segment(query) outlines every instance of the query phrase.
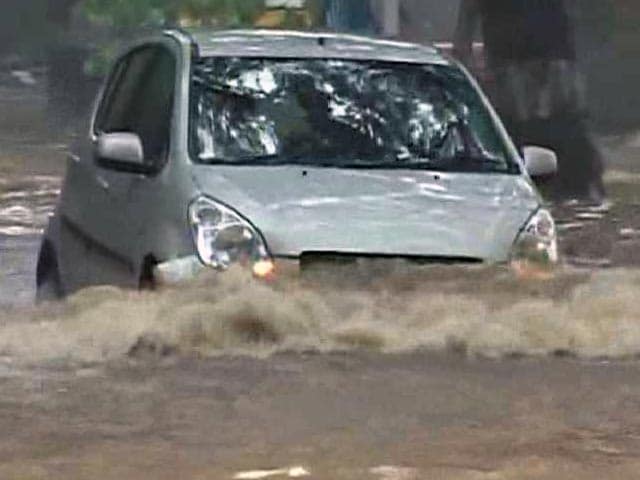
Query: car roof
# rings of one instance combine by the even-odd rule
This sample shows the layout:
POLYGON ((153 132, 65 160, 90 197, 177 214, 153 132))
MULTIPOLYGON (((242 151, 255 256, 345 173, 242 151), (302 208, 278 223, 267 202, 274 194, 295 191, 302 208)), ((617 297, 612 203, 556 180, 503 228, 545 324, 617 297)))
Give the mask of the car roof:
POLYGON ((197 49, 198 54, 203 57, 219 56, 232 57, 289 58, 328 58, 383 61, 426 64, 450 64, 450 61, 435 48, 430 46, 344 34, 277 30, 229 30, 223 31, 197 30, 187 32, 197 49))

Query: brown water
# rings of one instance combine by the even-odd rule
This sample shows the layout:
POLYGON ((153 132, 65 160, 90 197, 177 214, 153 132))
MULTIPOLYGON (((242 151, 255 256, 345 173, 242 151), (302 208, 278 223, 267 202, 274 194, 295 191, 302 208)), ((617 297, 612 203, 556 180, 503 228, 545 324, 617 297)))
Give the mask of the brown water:
POLYGON ((640 327, 638 322, 640 274, 640 180, 633 161, 634 139, 612 139, 609 146, 615 169, 607 176, 614 206, 606 212, 569 205, 557 207, 565 264, 550 277, 522 279, 507 269, 432 269, 416 272, 397 265, 371 279, 365 271, 346 281, 331 275, 311 282, 285 276, 272 284, 258 283, 239 270, 223 276, 207 275, 187 285, 154 293, 135 293, 107 287, 83 291, 59 305, 32 306, 33 278, 39 235, 54 204, 63 167, 63 148, 28 126, 34 115, 27 113, 16 123, 24 126, 12 132, 0 125, 0 479, 193 479, 254 478, 286 478, 305 473, 317 479, 494 479, 637 478, 640 465, 640 327), (624 155, 613 147, 624 143, 624 155))
POLYGON ((640 203, 639 182, 634 175, 617 173, 610 184, 614 205, 606 211, 572 205, 556 207, 564 262, 550 278, 522 280, 508 269, 465 268, 434 268, 414 272, 399 263, 377 271, 372 282, 370 272, 352 273, 350 282, 335 283, 343 273, 311 283, 284 276, 275 285, 263 285, 237 271, 223 276, 209 275, 184 287, 147 295, 105 288, 81 292, 63 304, 36 309, 32 305, 35 266, 39 237, 53 208, 61 184, 56 174, 27 175, 15 171, 0 176, 0 302, 8 312, 0 315, 0 353, 33 363, 63 360, 100 362, 121 358, 141 339, 161 344, 157 347, 185 353, 197 352, 207 356, 239 353, 262 356, 281 351, 330 351, 368 348, 385 352, 460 350, 476 355, 493 356, 562 353, 588 358, 602 357, 627 358, 640 354, 640 329, 636 326, 639 301, 636 294, 640 273, 640 203))
POLYGON ((86 366, 74 369, 3 370, 0 448, 0 479, 230 479, 240 472, 303 467, 316 479, 436 478, 451 479, 494 479, 637 478, 640 448, 638 365, 634 364, 582 363, 566 360, 514 360, 500 362, 478 359, 472 361, 453 355, 385 355, 359 352, 350 354, 280 354, 267 361, 228 356, 213 360, 194 358, 116 362, 107 367, 86 366))
POLYGON ((521 355, 573 355, 584 358, 633 358, 640 354, 640 329, 638 323, 640 272, 629 270, 614 270, 590 274, 566 272, 551 280, 521 281, 508 271, 479 270, 433 271, 405 276, 401 274, 380 281, 369 289, 313 287, 286 280, 274 286, 262 285, 240 271, 228 272, 225 276, 206 275, 198 281, 173 290, 142 294, 123 291, 108 287, 84 291, 60 305, 18 310, 4 314, 0 328, 0 355, 19 363, 46 364, 51 362, 98 363, 125 358, 130 353, 156 351, 179 355, 245 355, 263 358, 278 352, 326 352, 368 350, 390 353, 451 350, 475 356, 498 357, 521 355))
POLYGON ((640 466, 640 328, 638 324, 640 270, 635 270, 635 205, 619 200, 635 196, 633 175, 613 185, 622 194, 610 213, 578 218, 574 207, 562 209, 563 226, 579 221, 583 224, 562 229, 566 264, 548 278, 521 279, 508 269, 431 269, 416 273, 399 265, 363 286, 362 278, 340 283, 332 276, 311 282, 285 277, 270 285, 256 282, 240 270, 222 276, 208 275, 181 287, 153 293, 130 292, 108 287, 83 291, 59 305, 30 306, 37 234, 55 195, 57 179, 47 176, 8 176, 3 200, 7 230, 0 237, 3 275, 0 324, 0 479, 176 479, 288 478, 345 479, 636 479, 640 466))

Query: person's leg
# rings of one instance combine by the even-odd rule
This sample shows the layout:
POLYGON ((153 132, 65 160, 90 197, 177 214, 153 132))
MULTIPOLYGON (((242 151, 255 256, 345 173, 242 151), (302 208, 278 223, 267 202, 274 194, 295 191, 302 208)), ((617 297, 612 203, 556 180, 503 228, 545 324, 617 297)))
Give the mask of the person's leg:
POLYGON ((593 137, 588 126, 584 120, 580 119, 575 122, 575 142, 582 154, 582 161, 584 165, 586 175, 584 179, 587 199, 591 201, 599 203, 605 200, 606 192, 603 179, 604 173, 604 159, 601 151, 593 137))
POLYGON ((590 134, 588 128, 582 119, 573 117, 556 117, 549 120, 548 130, 549 134, 549 147, 556 151, 559 161, 559 168, 557 179, 554 183, 554 197, 564 199, 576 199, 600 203, 604 200, 605 192, 603 181, 603 162, 601 153, 590 134))

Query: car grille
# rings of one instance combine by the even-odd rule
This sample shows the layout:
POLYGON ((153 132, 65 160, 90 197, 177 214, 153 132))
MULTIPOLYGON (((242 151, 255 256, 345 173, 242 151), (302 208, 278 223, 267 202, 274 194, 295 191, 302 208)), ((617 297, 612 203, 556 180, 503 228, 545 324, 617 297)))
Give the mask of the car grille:
POLYGON ((465 257, 435 256, 380 255, 374 254, 358 254, 330 252, 305 252, 300 257, 300 270, 304 271, 327 268, 336 268, 340 267, 355 268, 365 268, 386 269, 393 268, 394 265, 403 265, 417 267, 447 265, 476 265, 484 263, 481 259, 465 257))

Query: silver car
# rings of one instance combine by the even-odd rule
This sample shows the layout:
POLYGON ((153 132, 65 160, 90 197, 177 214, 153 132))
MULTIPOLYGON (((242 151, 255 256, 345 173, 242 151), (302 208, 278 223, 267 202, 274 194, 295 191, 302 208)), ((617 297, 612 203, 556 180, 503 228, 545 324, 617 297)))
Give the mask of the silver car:
POLYGON ((556 233, 552 215, 544 208, 531 178, 555 173, 556 159, 552 151, 536 147, 525 147, 523 155, 516 149, 486 97, 461 65, 430 47, 343 35, 271 31, 182 32, 169 31, 134 46, 118 59, 99 97, 88 133, 72 150, 60 202, 43 239, 37 272, 39 298, 64 295, 90 285, 109 284, 137 288, 186 279, 204 267, 224 271, 236 264, 244 265, 260 278, 277 274, 278 262, 287 259, 305 267, 334 259, 398 258, 425 263, 504 263, 533 256, 557 261, 556 233))

